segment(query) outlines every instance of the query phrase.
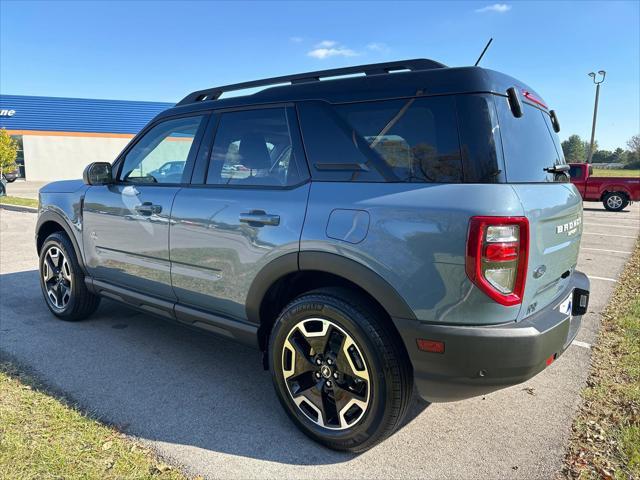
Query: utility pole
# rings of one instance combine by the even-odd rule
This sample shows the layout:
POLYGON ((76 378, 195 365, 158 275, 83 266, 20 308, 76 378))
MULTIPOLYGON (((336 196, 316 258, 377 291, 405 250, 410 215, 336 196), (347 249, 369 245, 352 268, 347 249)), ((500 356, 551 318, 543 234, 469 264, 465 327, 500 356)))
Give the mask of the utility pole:
POLYGON ((596 73, 592 72, 588 74, 592 79, 596 86, 596 90, 594 110, 592 128, 590 145, 586 163, 590 164, 592 160, 593 151, 595 138, 595 132, 597 115, 599 98, 600 84, 604 82, 606 74, 605 70, 601 70, 597 73, 602 77, 598 82, 596 79, 596 73))

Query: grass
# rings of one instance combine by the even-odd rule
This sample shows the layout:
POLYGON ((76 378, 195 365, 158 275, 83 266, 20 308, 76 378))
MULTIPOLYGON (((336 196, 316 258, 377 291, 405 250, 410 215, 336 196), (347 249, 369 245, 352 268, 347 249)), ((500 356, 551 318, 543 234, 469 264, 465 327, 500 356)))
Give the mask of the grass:
POLYGON ((38 208, 38 200, 27 198, 18 197, 12 196, 0 196, 0 204, 4 204, 20 206, 24 206, 38 208))
POLYGON ((593 350, 592 363, 587 385, 582 394, 582 405, 573 425, 573 432, 565 459, 563 473, 567 478, 588 479, 640 479, 640 241, 636 246, 633 254, 603 315, 602 326, 597 343, 593 350))
POLYGON ((164 463, 148 449, 134 442, 118 431, 91 418, 64 400, 58 399, 31 377, 19 370, 11 362, 0 360, 0 479, 119 479, 123 478, 176 480, 185 478, 179 471, 164 463))
POLYGON ((633 177, 640 178, 640 169, 598 169, 594 167, 593 176, 604 177, 633 177))

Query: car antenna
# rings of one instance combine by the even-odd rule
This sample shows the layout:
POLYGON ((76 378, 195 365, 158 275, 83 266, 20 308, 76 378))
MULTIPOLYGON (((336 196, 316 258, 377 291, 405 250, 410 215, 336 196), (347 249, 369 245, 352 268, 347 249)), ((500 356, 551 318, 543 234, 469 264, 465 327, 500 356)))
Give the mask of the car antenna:
POLYGON ((490 38, 488 42, 484 48, 482 52, 475 63, 474 66, 478 66, 479 63, 483 57, 485 53, 489 47, 493 40, 493 38, 490 38))

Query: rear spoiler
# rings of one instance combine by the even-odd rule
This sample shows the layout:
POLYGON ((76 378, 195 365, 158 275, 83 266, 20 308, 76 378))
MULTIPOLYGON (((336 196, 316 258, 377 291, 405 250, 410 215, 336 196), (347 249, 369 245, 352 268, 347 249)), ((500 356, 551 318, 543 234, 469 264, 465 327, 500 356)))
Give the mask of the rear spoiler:
POLYGON ((537 95, 526 89, 519 89, 515 87, 511 87, 507 89, 507 96, 511 112, 517 118, 522 117, 524 113, 521 96, 522 95, 527 102, 543 108, 549 112, 553 129, 557 134, 560 130, 560 125, 555 110, 549 110, 547 106, 537 95))

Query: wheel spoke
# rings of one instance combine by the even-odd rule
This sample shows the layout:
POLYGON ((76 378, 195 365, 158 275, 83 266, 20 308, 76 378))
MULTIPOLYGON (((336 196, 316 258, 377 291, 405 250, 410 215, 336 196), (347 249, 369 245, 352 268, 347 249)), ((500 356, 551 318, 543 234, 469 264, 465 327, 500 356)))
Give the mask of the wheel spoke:
POLYGON ((44 273, 44 277, 45 281, 50 280, 53 276, 55 272, 55 268, 53 264, 53 262, 49 255, 47 255, 44 262, 43 267, 45 271, 44 273))
POLYGON ((351 338, 346 338, 343 344, 337 359, 339 369, 343 372, 352 376, 368 382, 369 378, 368 372, 361 355, 355 344, 351 338))
POLYGON ((325 421, 326 415, 324 410, 323 393, 322 391, 324 382, 322 381, 318 381, 308 388, 298 391, 297 395, 293 395, 293 400, 299 407, 304 408, 303 405, 305 405, 313 411, 314 411, 317 416, 316 422, 322 426, 326 425, 325 421))
POLYGON ((338 357, 346 337, 342 332, 332 326, 328 330, 327 339, 324 348, 324 352, 325 356, 329 356, 335 359, 338 357))
POLYGON ((63 259, 62 264, 61 271, 65 280, 69 281, 70 283, 71 279, 71 273, 70 269, 69 264, 66 259, 63 259))

